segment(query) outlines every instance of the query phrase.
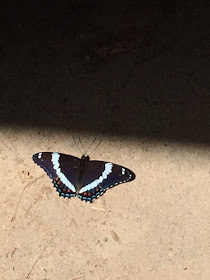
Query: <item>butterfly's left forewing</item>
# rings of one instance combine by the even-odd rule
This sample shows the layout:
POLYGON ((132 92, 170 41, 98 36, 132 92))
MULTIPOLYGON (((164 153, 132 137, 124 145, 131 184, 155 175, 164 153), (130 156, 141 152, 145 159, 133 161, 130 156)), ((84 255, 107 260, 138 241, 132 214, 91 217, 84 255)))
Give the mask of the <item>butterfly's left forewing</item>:
POLYGON ((70 198, 76 196, 76 194, 75 183, 79 168, 80 161, 81 160, 76 157, 68 155, 58 153, 46 152, 39 152, 41 153, 34 154, 33 157, 34 162, 38 164, 41 168, 43 168, 50 178, 53 179, 53 183, 59 193, 60 196, 66 197, 70 198))
POLYGON ((78 195, 80 199, 85 201, 92 202, 100 196, 104 194, 106 190, 115 186, 119 184, 127 182, 135 179, 135 174, 130 170, 122 166, 113 163, 100 161, 89 161, 86 167, 83 182, 83 186, 80 190, 78 195))

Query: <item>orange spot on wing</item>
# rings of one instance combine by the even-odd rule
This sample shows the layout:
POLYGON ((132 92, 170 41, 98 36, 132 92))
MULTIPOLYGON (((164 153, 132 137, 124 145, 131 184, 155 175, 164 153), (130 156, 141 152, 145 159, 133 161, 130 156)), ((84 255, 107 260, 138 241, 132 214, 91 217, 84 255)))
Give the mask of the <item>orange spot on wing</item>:
POLYGON ((85 192, 82 194, 86 196, 87 194, 87 192, 85 192))

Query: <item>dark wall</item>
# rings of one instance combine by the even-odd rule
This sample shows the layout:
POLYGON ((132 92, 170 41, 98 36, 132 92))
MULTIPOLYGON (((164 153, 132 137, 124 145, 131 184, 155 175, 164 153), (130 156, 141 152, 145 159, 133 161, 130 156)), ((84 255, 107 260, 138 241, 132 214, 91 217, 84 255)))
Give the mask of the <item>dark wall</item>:
POLYGON ((1 4, 0 47, 0 121, 2 125, 13 125, 17 124, 27 127, 48 127, 65 129, 69 131, 92 131, 138 137, 148 137, 210 143, 210 125, 209 62, 208 58, 209 48, 208 38, 209 30, 209 9, 207 1, 167 1, 151 0, 149 1, 86 1, 20 1, 15 3, 9 2, 1 4))

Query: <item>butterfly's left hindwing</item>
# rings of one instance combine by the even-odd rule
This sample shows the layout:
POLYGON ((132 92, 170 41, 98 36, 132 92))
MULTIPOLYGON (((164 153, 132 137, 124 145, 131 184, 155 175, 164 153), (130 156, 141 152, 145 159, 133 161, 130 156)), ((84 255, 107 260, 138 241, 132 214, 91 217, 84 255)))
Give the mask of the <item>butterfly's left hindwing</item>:
POLYGON ((59 193, 60 196, 71 198, 70 197, 76 196, 75 182, 79 169, 80 159, 77 158, 72 156, 58 153, 44 152, 39 152, 41 153, 34 154, 33 157, 34 162, 38 164, 41 168, 43 168, 50 178, 53 179, 53 183, 59 193))

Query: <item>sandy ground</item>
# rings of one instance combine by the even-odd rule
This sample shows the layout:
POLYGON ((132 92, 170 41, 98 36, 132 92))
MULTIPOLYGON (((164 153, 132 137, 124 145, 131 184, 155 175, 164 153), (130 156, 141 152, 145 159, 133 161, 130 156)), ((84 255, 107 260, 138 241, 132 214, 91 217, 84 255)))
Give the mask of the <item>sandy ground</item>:
MULTIPOLYGON (((1 170, 2 186, 1 204, 3 212, 1 216, 1 279, 25 279, 30 272, 29 279, 180 279, 209 279, 210 275, 209 262, 210 257, 209 246, 209 223, 210 215, 209 211, 210 195, 209 190, 210 178, 209 174, 210 154, 209 149, 205 148, 168 142, 132 141, 108 138, 103 141, 91 158, 116 162, 132 169, 136 174, 136 180, 110 190, 92 204, 85 203, 76 198, 66 199, 60 198, 52 185, 50 180, 39 167, 34 164, 31 159, 32 154, 39 151, 57 151, 80 156, 71 135, 54 133, 49 130, 42 139, 36 131, 25 131, 8 129, 1 132, 1 158, 5 162, 1 170)), ((93 138, 87 136, 82 140, 87 143, 93 138)))
POLYGON ((37 12, 39 16, 31 19, 26 12, 26 26, 18 18, 19 24, 7 23, 9 32, 7 43, 1 41, 1 88, 0 117, 1 121, 0 138, 1 179, 0 252, 0 280, 40 279, 85 280, 125 279, 148 280, 210 280, 210 274, 210 173, 209 88, 209 63, 207 59, 208 45, 206 38, 206 9, 195 6, 193 2, 177 13, 170 9, 144 6, 136 28, 143 26, 152 37, 141 37, 149 53, 142 52, 142 45, 134 39, 128 23, 139 17, 133 1, 129 7, 116 5, 109 11, 109 25, 105 12, 104 20, 100 8, 96 20, 102 19, 99 33, 93 28, 96 14, 85 1, 78 9, 72 0, 73 22, 80 16, 78 26, 74 24, 72 46, 66 38, 65 47, 59 37, 50 42, 54 35, 63 34, 63 29, 55 29, 46 42, 42 37, 48 29, 47 18, 54 18, 57 23, 56 13, 61 13, 60 9, 51 9, 47 15, 37 12), (135 172, 137 178, 132 182, 120 185, 108 191, 91 205, 76 198, 64 199, 59 197, 47 175, 31 159, 32 154, 43 151, 56 151, 81 157, 81 153, 73 140, 80 137, 85 148, 96 137, 101 144, 91 155, 91 159, 110 161, 127 167, 135 172), (103 32, 103 21, 107 20, 106 31, 112 35, 114 23, 118 9, 124 21, 118 21, 119 35, 118 42, 106 37, 103 32), (106 39, 99 47, 94 36, 106 39), (40 20, 45 29, 34 28, 40 20), (132 35, 127 45, 123 43, 128 34, 132 35), (174 40, 177 29, 180 36, 174 40), (26 38, 32 40, 34 49, 26 38), (85 23, 92 20, 91 26, 85 23), (86 10, 93 12, 87 15, 86 10))

